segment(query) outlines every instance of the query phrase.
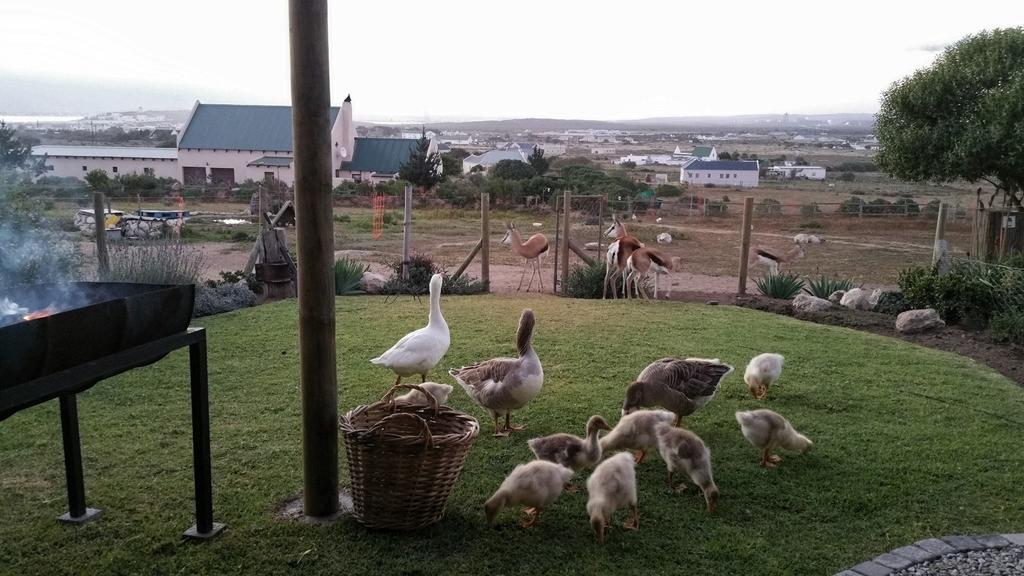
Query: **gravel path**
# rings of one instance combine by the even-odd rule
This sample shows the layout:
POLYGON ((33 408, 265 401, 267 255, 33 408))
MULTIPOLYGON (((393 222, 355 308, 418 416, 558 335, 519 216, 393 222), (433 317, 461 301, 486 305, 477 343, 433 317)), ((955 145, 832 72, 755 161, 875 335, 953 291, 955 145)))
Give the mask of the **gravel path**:
POLYGON ((1002 548, 997 548, 947 555, 932 561, 926 562, 892 573, 895 576, 965 576, 969 575, 986 576, 1017 576, 1024 575, 1024 546, 1010 546, 1002 548))

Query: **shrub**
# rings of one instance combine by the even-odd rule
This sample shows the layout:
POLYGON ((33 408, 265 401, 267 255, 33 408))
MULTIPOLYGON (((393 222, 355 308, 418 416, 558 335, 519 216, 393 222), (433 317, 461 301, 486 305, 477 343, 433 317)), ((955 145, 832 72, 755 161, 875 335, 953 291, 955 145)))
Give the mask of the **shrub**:
POLYGON ((401 218, 400 218, 393 212, 384 212, 382 216, 382 223, 386 226, 390 226, 401 222, 401 218))
POLYGON ((823 275, 816 279, 809 279, 805 288, 804 286, 804 291, 819 298, 828 299, 830 295, 838 290, 848 291, 854 287, 853 281, 846 279, 834 279, 823 275))
POLYGON ((801 205, 801 215, 805 217, 812 217, 822 214, 818 204, 813 202, 806 204, 801 205))
POLYGON ((704 186, 706 188, 714 188, 717 186, 713 183, 705 183, 704 186))
POLYGON ((823 225, 819 222, 815 221, 807 221, 805 222, 801 222, 799 226, 803 229, 822 229, 823 225))
POLYGON ((992 318, 991 325, 992 334, 995 339, 1001 341, 1008 341, 1020 345, 1024 345, 1024 307, 1017 307, 998 311, 992 318))
POLYGON ((527 180, 536 175, 536 172, 530 164, 519 160, 501 160, 491 168, 490 172, 493 177, 509 180, 527 180))
POLYGON ((865 203, 863 199, 855 196, 853 196, 841 203, 839 210, 840 213, 848 215, 854 214, 852 215, 860 214, 865 203))
POLYGON ((257 294, 261 292, 262 284, 256 278, 255 274, 251 273, 246 273, 240 270, 235 271, 223 271, 219 272, 220 280, 206 280, 205 285, 212 288, 226 284, 235 284, 240 282, 244 282, 248 286, 250 290, 257 294))
POLYGON ((671 184, 661 184, 656 187, 655 192, 658 197, 679 197, 682 193, 682 189, 678 186, 671 184))
POLYGON ((782 207, 780 202, 772 198, 764 198, 755 205, 755 214, 760 215, 782 215, 782 207))
POLYGON ((592 299, 601 299, 606 268, 605 262, 601 261, 589 266, 579 265, 574 266, 570 272, 564 291, 565 295, 573 298, 592 299))
POLYGON ((853 172, 842 172, 838 178, 838 180, 846 182, 850 182, 855 181, 856 177, 853 172))
POLYGON ((804 287, 804 281, 796 274, 781 273, 774 275, 769 274, 761 278, 754 281, 761 294, 773 298, 789 300, 795 297, 804 287))
MULTIPOLYGON (((0 190, 0 288, 13 285, 47 282, 62 282, 74 279, 78 276, 81 260, 77 238, 72 240, 65 234, 54 231, 55 225, 45 216, 42 202, 20 189, 0 190)), ((61 228, 67 224, 58 224, 61 228)))
POLYGON ((725 203, 729 203, 730 201, 730 199, 728 195, 723 195, 721 199, 722 202, 725 203))
POLYGON ((913 309, 912 304, 905 298, 903 294, 897 291, 884 291, 881 295, 876 306, 875 311, 886 314, 893 315, 897 315, 903 312, 913 309))
POLYGON ((244 282, 219 284, 215 287, 204 285, 197 285, 193 313, 194 318, 227 312, 255 305, 256 295, 244 282))
POLYGON ((341 258, 335 262, 334 266, 335 286, 335 291, 336 295, 345 295, 362 293, 361 286, 364 273, 369 269, 369 265, 365 265, 348 258, 341 258))
POLYGON ((892 205, 892 211, 897 214, 912 216, 919 215, 921 211, 918 203, 912 197, 899 197, 892 205))
POLYGON ((725 201, 705 200, 705 213, 710 216, 722 216, 727 214, 728 206, 725 201))
POLYGON ((205 267, 205 257, 201 251, 175 239, 160 239, 134 243, 123 242, 111 244, 109 250, 110 271, 103 280, 115 282, 125 282, 149 284, 195 284, 199 282, 205 267))
POLYGON ((351 216, 348 214, 336 214, 333 218, 335 222, 340 223, 346 223, 351 222, 351 216))
POLYGON ((445 272, 442 266, 434 262, 430 255, 420 254, 413 254, 409 260, 409 272, 407 280, 402 278, 402 261, 398 259, 389 260, 385 263, 392 269, 392 275, 380 289, 380 294, 406 294, 417 295, 429 293, 429 281, 434 274, 443 274, 442 293, 449 294, 467 295, 484 293, 489 290, 488 284, 482 281, 470 278, 464 274, 458 278, 454 278, 445 272))
POLYGON ((933 199, 927 203, 924 209, 924 214, 931 216, 938 216, 939 208, 941 201, 937 199, 933 199))
POLYGON ((882 198, 876 198, 863 205, 863 213, 877 215, 885 214, 893 212, 892 203, 882 198))
POLYGON ((939 274, 934 268, 914 267, 901 271, 898 282, 900 289, 911 304, 916 308, 933 307, 948 324, 965 323, 972 326, 982 327, 987 326, 1000 302, 1001 291, 1005 291, 1003 268, 991 266, 980 266, 964 263, 955 263, 947 274, 939 274))

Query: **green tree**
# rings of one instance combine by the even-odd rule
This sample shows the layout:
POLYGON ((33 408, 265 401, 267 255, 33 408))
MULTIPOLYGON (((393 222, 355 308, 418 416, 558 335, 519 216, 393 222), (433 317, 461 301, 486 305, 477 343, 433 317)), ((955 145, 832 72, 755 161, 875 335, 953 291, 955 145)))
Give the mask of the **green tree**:
POLYGON ((105 171, 100 169, 95 169, 90 171, 86 174, 85 179, 90 189, 95 192, 105 192, 109 190, 111 185, 111 180, 105 171))
POLYGON ((500 161, 491 168, 491 176, 508 180, 524 180, 529 179, 536 175, 534 168, 525 162, 518 160, 507 159, 500 161))
POLYGON ((418 141, 416 146, 409 158, 400 168, 399 177, 409 182, 425 193, 431 189, 442 180, 441 168, 442 162, 441 156, 437 152, 430 153, 430 141, 424 133, 418 141))
POLYGON ((0 184, 6 182, 7 174, 21 170, 26 164, 31 153, 31 148, 16 135, 14 129, 5 125, 7 124, 0 119, 0 184))
POLYGON ((1001 191, 1006 203, 1021 207, 1024 182, 1024 72, 1024 28, 1010 28, 982 32, 965 38, 949 47, 931 66, 897 82, 884 93, 876 124, 877 135, 882 147, 876 159, 886 174, 908 180, 946 182, 962 179, 972 182, 987 181, 997 189, 989 200, 990 206, 1001 191))
POLYGON ((549 160, 545 158, 544 151, 540 146, 535 146, 532 152, 527 159, 528 163, 534 170, 537 175, 541 176, 546 173, 550 166, 549 160))
POLYGON ((461 160, 471 155, 468 151, 462 148, 455 147, 457 148, 451 148, 449 152, 446 155, 450 156, 456 159, 461 160))
POLYGON ((456 158, 450 154, 441 154, 442 166, 442 176, 444 180, 449 180, 458 176, 461 176, 463 172, 463 167, 461 159, 456 158))
POLYGON ((733 159, 732 155, 728 152, 726 151, 722 151, 718 156, 719 160, 731 160, 733 159))

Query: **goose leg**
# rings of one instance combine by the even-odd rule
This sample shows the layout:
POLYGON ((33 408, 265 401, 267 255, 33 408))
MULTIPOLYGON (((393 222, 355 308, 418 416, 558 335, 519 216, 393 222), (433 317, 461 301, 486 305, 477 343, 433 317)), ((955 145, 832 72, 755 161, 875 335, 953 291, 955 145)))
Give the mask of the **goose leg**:
POLYGON ((578 493, 580 490, 579 486, 571 482, 563 486, 563 490, 570 493, 578 493))
POLYGON ((762 467, 768 468, 772 468, 776 467, 775 460, 774 462, 773 457, 770 453, 771 449, 766 447, 763 451, 762 458, 760 465, 762 467))
POLYGON ((506 433, 512 431, 518 431, 525 430, 527 426, 523 425, 512 426, 510 422, 511 418, 511 412, 506 412, 506 418, 505 427, 506 433))
POLYGON ((645 449, 641 449, 636 452, 634 456, 636 464, 640 464, 644 460, 646 455, 646 451, 645 449))
POLYGON ((493 435, 495 437, 505 437, 509 436, 508 430, 502 429, 500 426, 500 419, 498 415, 494 415, 494 429, 495 431, 493 435))
POLYGON ((637 504, 631 504, 631 517, 627 519, 623 525, 623 528, 627 530, 637 530, 639 527, 639 512, 637 504))
POLYGON ((396 379, 395 384, 396 386, 400 384, 401 382, 402 376, 400 375, 398 375, 396 379))
POLYGON ((543 509, 537 508, 531 508, 533 507, 524 509, 524 513, 526 513, 528 517, 521 522, 521 526, 524 528, 528 528, 533 526, 537 524, 539 520, 539 516, 542 510, 543 509))
POLYGON ((422 373, 421 376, 421 383, 425 383, 426 381, 426 373, 422 373))

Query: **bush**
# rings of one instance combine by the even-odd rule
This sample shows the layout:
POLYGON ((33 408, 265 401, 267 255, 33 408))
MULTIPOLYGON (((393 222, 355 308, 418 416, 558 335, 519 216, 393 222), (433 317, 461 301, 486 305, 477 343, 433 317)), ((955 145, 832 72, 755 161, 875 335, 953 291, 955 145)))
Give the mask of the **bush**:
POLYGON ((919 215, 921 211, 918 203, 912 197, 899 197, 892 205, 892 210, 894 213, 902 215, 915 216, 919 215))
POLYGON ((937 216, 939 212, 941 201, 937 199, 933 199, 927 203, 924 209, 924 213, 929 216, 937 216))
POLYGON ((501 160, 492 167, 490 172, 493 177, 509 180, 527 180, 537 175, 533 167, 528 163, 518 160, 501 160))
POLYGON ((714 188, 717 186, 713 183, 705 183, 704 186, 706 188, 714 188))
POLYGON ((727 214, 728 208, 728 204, 724 201, 709 200, 705 200, 705 213, 710 216, 723 216, 727 214))
POLYGON ((659 184, 655 190, 656 196, 661 197, 679 197, 682 193, 682 189, 678 186, 670 184, 659 184))
POLYGON ((755 214, 764 216, 765 215, 782 215, 782 207, 780 201, 770 198, 764 198, 755 205, 755 214))
POLYGON ((856 177, 853 172, 844 172, 839 175, 838 180, 846 182, 851 182, 855 181, 856 177))
POLYGON ((347 258, 341 258, 335 262, 334 266, 335 286, 335 291, 336 295, 345 295, 362 293, 362 281, 364 273, 369 270, 369 266, 347 258))
POLYGON ((819 222, 815 221, 808 221, 802 222, 799 225, 801 229, 822 229, 823 225, 819 222))
POLYGON ((564 288, 564 294, 569 297, 587 299, 601 299, 606 268, 605 262, 599 261, 589 266, 577 265, 573 267, 569 274, 567 282, 564 288))
POLYGON ((1013 277, 1006 274, 1005 269, 995 266, 975 265, 967 263, 955 263, 947 274, 939 274, 934 268, 914 267, 901 271, 898 282, 900 289, 909 302, 916 308, 933 307, 948 324, 964 323, 976 327, 983 327, 988 325, 996 310, 1004 305, 1011 306, 1015 300, 1004 298, 1010 293, 1019 290, 1024 295, 1024 281, 1021 274, 1016 274, 1016 282, 1006 282, 1013 277))
POLYGON ((848 291, 854 287, 853 281, 846 279, 834 279, 823 275, 816 279, 809 279, 805 288, 804 286, 804 291, 819 298, 828 299, 830 295, 838 290, 848 291))
POLYGON ((863 199, 856 196, 852 196, 841 204, 839 210, 840 213, 848 215, 857 215, 861 213, 865 203, 863 199))
POLYGON ((820 208, 818 204, 813 202, 806 204, 801 205, 801 215, 805 217, 813 217, 821 214, 820 208))
POLYGON ((875 311, 886 314, 893 315, 897 315, 903 312, 913 309, 912 304, 905 298, 903 294, 897 291, 884 291, 881 295, 876 306, 875 311))
POLYGON ((881 198, 876 198, 863 205, 863 213, 866 214, 878 215, 892 213, 893 211, 891 202, 881 198))
POLYGON ((1024 345, 1024 307, 1012 308, 999 311, 992 317, 991 326, 992 335, 996 340, 1012 342, 1019 345, 1024 345))
POLYGON ((429 293, 429 281, 434 274, 443 274, 442 293, 448 294, 467 295, 486 293, 489 289, 488 284, 482 281, 470 278, 464 274, 458 278, 453 278, 427 254, 415 254, 409 257, 409 274, 407 279, 402 279, 402 261, 398 259, 389 260, 385 263, 392 269, 392 275, 381 288, 380 294, 406 294, 417 295, 429 293))
POLYGON ((351 222, 351 216, 348 214, 335 214, 334 217, 334 221, 338 223, 346 223, 351 222))
POLYGON ((77 238, 71 239, 65 234, 53 231, 56 225, 43 215, 44 205, 37 199, 32 197, 21 189, 0 191, 0 289, 11 285, 69 281, 78 278, 81 261, 77 238))
POLYGON ((205 265, 205 257, 201 251, 175 239, 160 239, 133 243, 126 242, 112 243, 109 248, 110 271, 103 280, 114 282, 125 282, 149 284, 197 284, 201 278, 205 265))
POLYGON ((774 275, 769 274, 761 278, 754 281, 761 294, 773 298, 789 300, 795 297, 804 287, 804 281, 796 274, 781 273, 774 275))
POLYGON ((256 295, 244 282, 230 284, 226 283, 212 287, 205 285, 196 286, 196 292, 193 313, 194 318, 227 312, 255 305, 256 295))

